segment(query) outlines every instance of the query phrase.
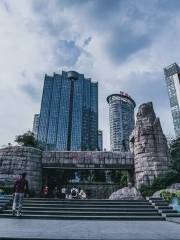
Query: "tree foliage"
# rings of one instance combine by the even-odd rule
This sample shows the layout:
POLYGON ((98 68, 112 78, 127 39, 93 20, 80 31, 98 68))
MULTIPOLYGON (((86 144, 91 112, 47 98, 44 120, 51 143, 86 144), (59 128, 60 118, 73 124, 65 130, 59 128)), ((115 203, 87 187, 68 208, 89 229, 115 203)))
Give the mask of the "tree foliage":
POLYGON ((174 170, 170 170, 169 172, 164 175, 158 177, 154 179, 153 183, 149 186, 145 185, 141 186, 140 190, 142 194, 144 197, 148 196, 152 196, 154 192, 158 191, 159 190, 164 189, 168 186, 176 182, 180 182, 180 176, 179 172, 174 170))
POLYGON ((177 140, 172 140, 172 141, 170 145, 170 149, 171 155, 173 162, 173 169, 174 169, 180 173, 180 138, 175 139, 177 140))
POLYGON ((34 135, 34 133, 30 131, 27 132, 21 135, 16 136, 15 141, 16 142, 20 145, 22 146, 29 147, 40 148, 40 146, 34 135))

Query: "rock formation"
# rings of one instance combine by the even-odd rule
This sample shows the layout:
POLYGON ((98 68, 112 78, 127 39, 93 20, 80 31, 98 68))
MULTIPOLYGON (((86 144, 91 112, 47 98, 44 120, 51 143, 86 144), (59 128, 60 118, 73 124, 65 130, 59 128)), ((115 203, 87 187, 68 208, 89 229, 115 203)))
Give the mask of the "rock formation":
POLYGON ((142 185, 148 185, 152 183, 155 178, 166 173, 169 169, 171 164, 171 160, 166 138, 162 130, 159 118, 156 117, 153 107, 152 102, 150 102, 140 105, 138 111, 136 125, 130 137, 130 148, 134 155, 135 179, 136 186, 139 188, 142 185))
POLYGON ((1 149, 0 150, 0 185, 2 185, 12 187, 15 180, 20 173, 26 172, 27 174, 27 178, 29 181, 29 186, 30 190, 34 192, 35 194, 39 194, 41 190, 42 180, 42 174, 41 151, 37 149, 28 147, 12 146, 14 147, 8 147, 1 149))
POLYGON ((109 198, 111 200, 136 200, 141 199, 143 198, 140 192, 134 187, 133 188, 131 184, 128 184, 128 187, 123 187, 125 188, 120 189, 115 192, 112 193, 109 198))

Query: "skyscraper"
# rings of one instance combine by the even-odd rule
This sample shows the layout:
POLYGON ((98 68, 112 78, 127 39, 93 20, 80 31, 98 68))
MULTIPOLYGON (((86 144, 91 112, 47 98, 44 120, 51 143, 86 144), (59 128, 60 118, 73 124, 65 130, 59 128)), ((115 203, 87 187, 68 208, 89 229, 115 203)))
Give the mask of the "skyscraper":
POLYGON ((39 123, 39 114, 34 114, 33 128, 33 132, 36 139, 37 137, 39 123))
POLYGON ((166 86, 167 84, 169 98, 171 110, 174 126, 175 133, 176 137, 179 137, 180 135, 180 67, 175 63, 171 65, 165 68, 164 67, 164 71, 166 82, 166 86))
POLYGON ((134 128, 135 123, 134 118, 134 109, 136 105, 134 101, 128 94, 121 92, 118 94, 113 94, 107 97, 107 101, 109 104, 109 111, 110 131, 110 140, 111 150, 114 151, 128 151, 129 149, 129 137, 131 133, 134 128))
POLYGON ((99 151, 103 151, 103 134, 102 130, 99 130, 98 133, 98 149, 99 151))
POLYGON ((91 82, 91 79, 85 78, 83 74, 80 74, 74 71, 70 71, 68 72, 62 71, 62 74, 54 74, 54 76, 49 76, 45 75, 44 85, 42 98, 40 115, 38 133, 38 141, 48 150, 70 150, 74 151, 83 150, 96 150, 98 147, 98 82, 91 82))

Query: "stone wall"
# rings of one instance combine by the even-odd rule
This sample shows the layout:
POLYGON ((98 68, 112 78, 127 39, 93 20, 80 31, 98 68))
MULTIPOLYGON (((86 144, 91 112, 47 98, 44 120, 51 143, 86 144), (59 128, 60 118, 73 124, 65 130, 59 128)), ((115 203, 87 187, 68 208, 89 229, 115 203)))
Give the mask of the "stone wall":
POLYGON ((41 190, 42 180, 42 165, 41 161, 42 153, 40 150, 34 148, 17 146, 10 146, 12 147, 8 147, 1 149, 0 150, 0 185, 4 185, 7 186, 12 187, 15 180, 21 173, 26 172, 27 174, 27 178, 29 182, 29 186, 30 190, 34 192, 35 194, 39 194, 41 190))
POLYGON ((153 182, 154 178, 164 174, 168 171, 171 165, 171 160, 166 138, 162 130, 159 118, 157 118, 154 111, 153 106, 151 102, 140 105, 138 110, 137 117, 136 125, 134 130, 130 137, 130 146, 131 150, 134 154, 135 178, 136 185, 139 187, 142 185, 149 185, 153 182))
POLYGON ((130 170, 134 168, 134 162, 133 155, 129 152, 116 152, 87 151, 56 151, 58 152, 52 151, 53 152, 48 151, 47 152, 43 152, 42 161, 43 167, 54 167, 87 168, 105 168, 130 169, 130 170))

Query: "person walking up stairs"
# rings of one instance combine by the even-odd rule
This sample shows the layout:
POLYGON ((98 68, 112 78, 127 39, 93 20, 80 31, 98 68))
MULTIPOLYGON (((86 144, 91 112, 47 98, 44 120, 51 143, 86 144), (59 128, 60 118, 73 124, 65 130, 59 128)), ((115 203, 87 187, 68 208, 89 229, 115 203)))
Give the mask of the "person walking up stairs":
POLYGON ((25 191, 29 194, 28 180, 27 182, 26 177, 26 173, 23 173, 20 177, 20 178, 15 181, 14 187, 14 191, 13 195, 14 199, 13 198, 12 215, 15 216, 16 214, 16 209, 17 211, 17 216, 21 216, 21 211, 24 197, 25 191))

